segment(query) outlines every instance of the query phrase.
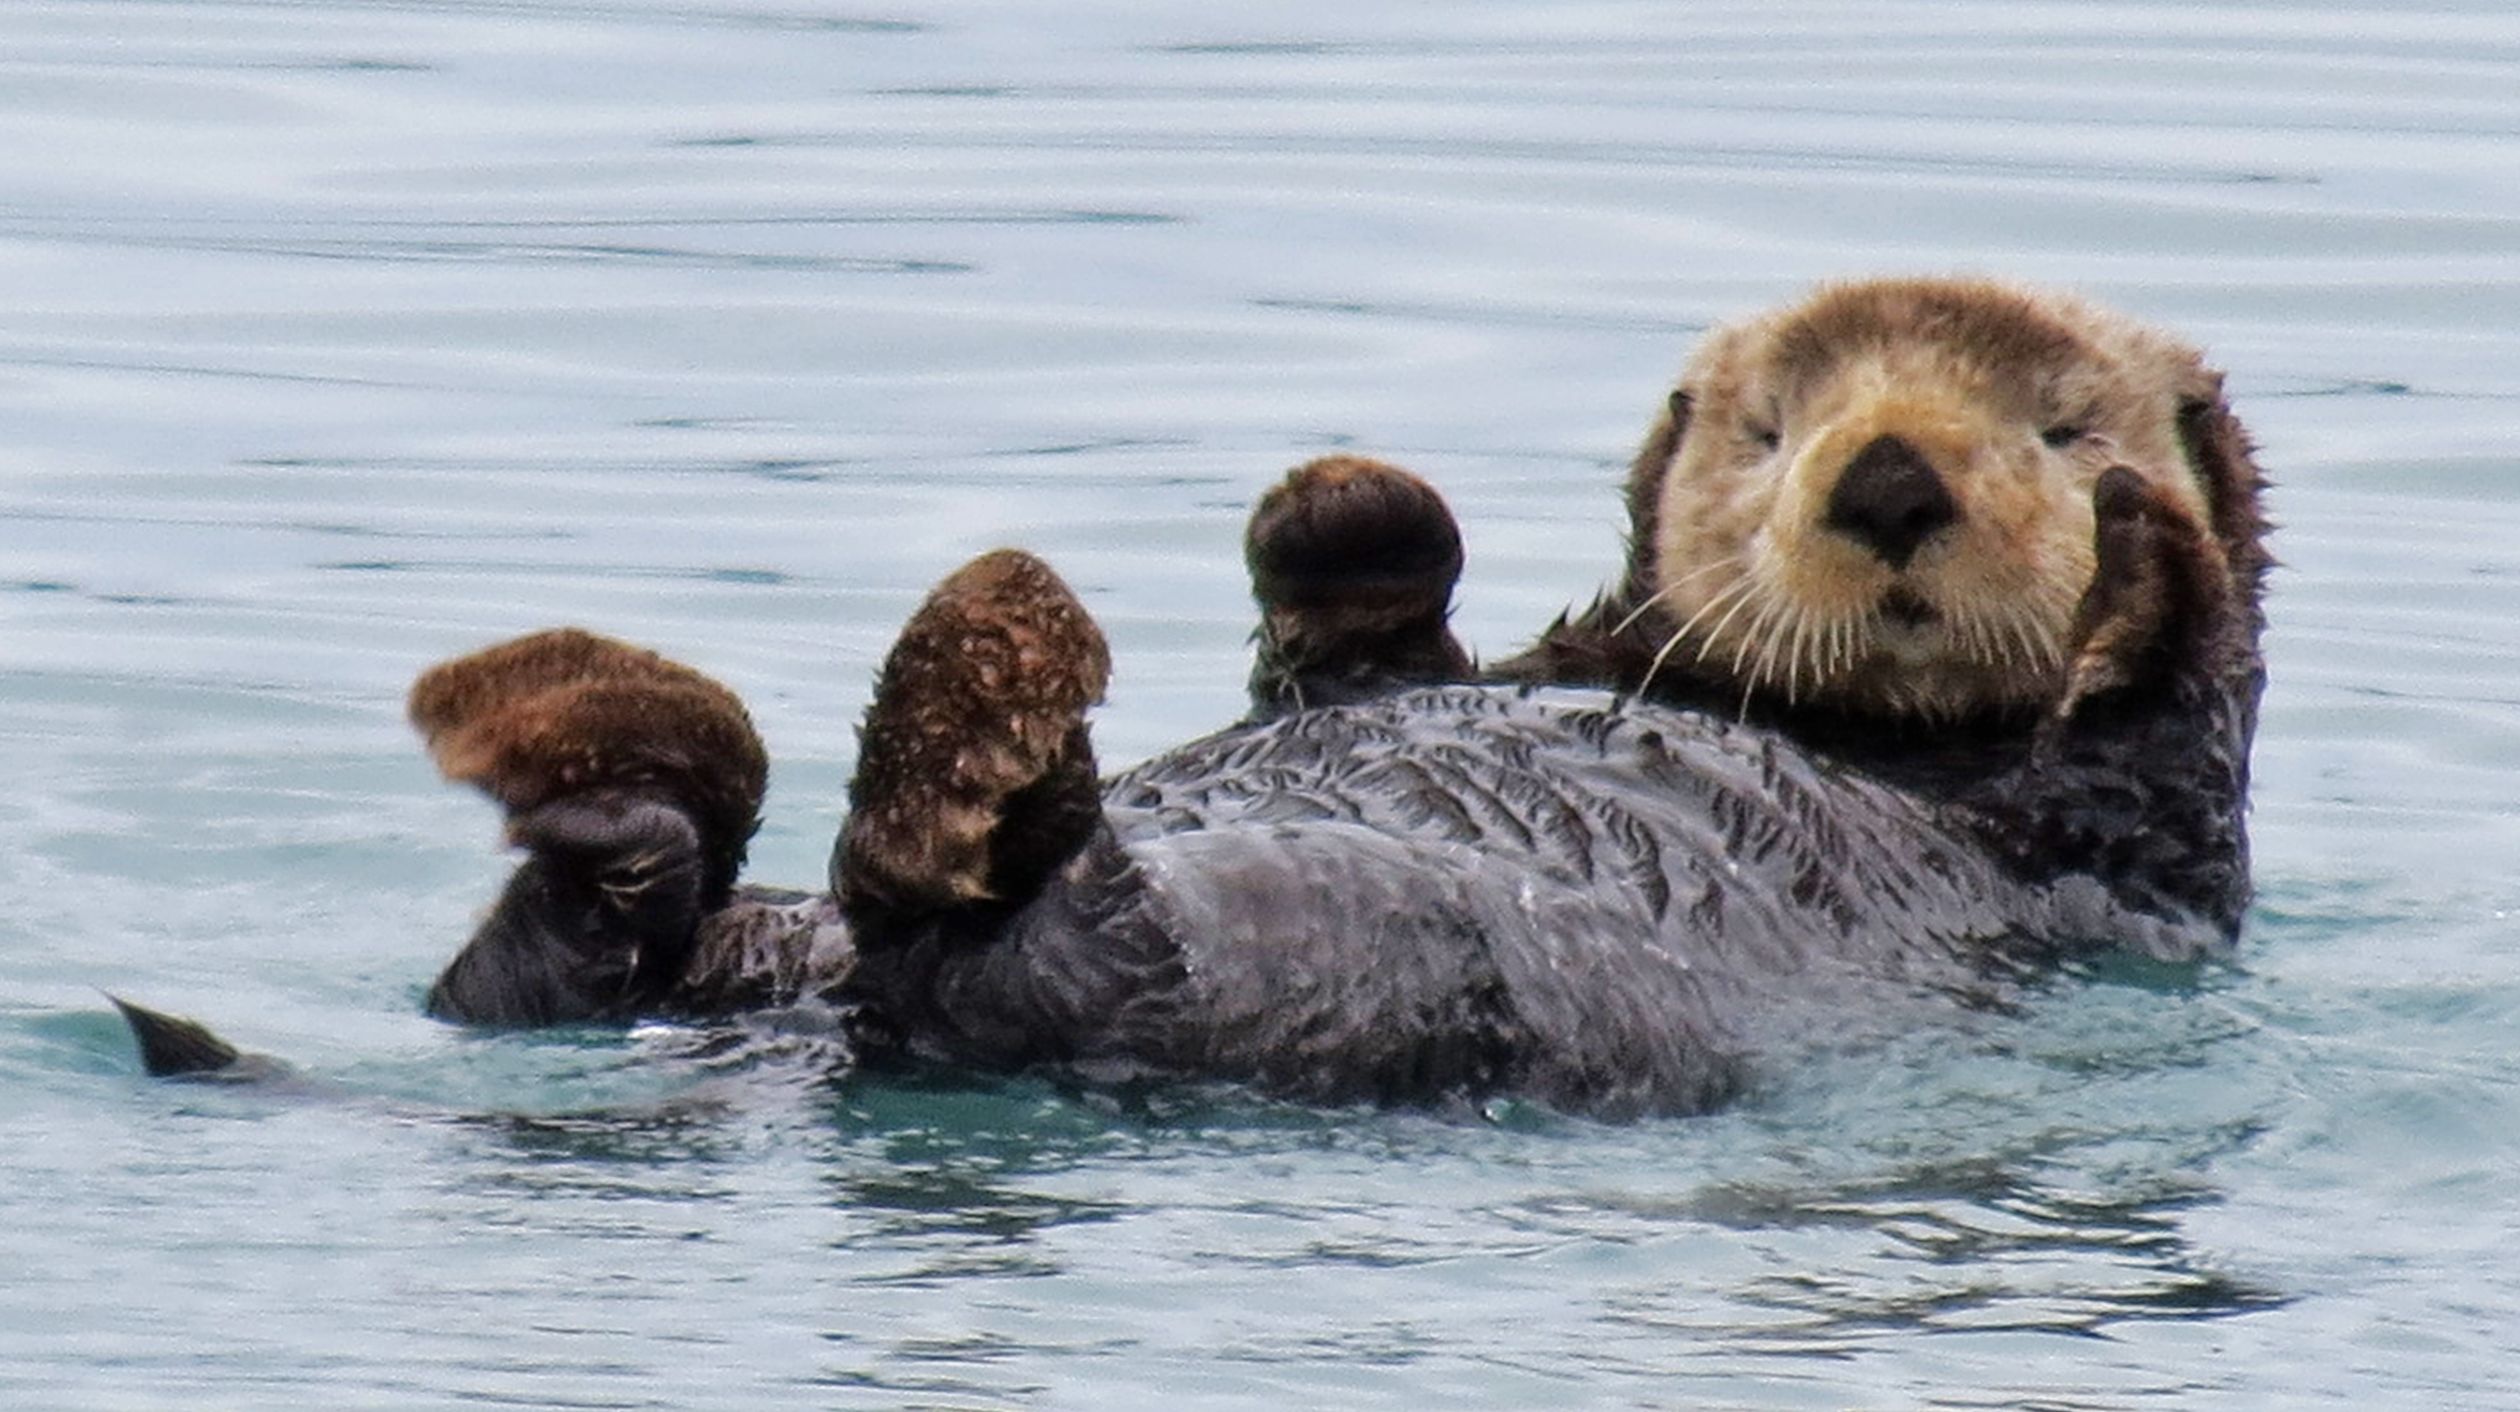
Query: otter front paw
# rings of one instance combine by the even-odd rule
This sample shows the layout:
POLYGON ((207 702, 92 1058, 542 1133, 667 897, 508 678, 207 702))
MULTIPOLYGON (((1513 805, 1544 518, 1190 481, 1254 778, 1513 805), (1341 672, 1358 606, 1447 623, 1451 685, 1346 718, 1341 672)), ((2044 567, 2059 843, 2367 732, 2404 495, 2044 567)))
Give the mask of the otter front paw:
POLYGON ((1451 596, 1464 562, 1459 528, 1439 493, 1424 480, 1392 465, 1355 456, 1331 456, 1300 466, 1260 498, 1247 529, 1245 553, 1261 615, 1251 690, 1255 715, 1265 717, 1310 706, 1357 700, 1406 686, 1466 680, 1473 666, 1448 626, 1451 596))
POLYGON ((851 812, 833 851, 832 887, 854 925, 960 907, 1022 900, 1085 842, 1100 817, 1100 794, 1084 712, 1103 697, 1111 662, 1100 629, 1058 576, 1036 557, 1000 549, 975 559, 940 583, 906 624, 883 665, 860 739, 859 761, 850 788, 851 812))
POLYGON ((2052 717, 2059 723, 2075 718, 2097 700, 2164 682, 2173 672, 2204 657, 2199 644, 2224 626, 2232 610, 2228 572, 2220 546, 2189 513, 2133 471, 2114 466, 2101 474, 2093 493, 2096 571, 2072 618, 2066 683, 2052 717))

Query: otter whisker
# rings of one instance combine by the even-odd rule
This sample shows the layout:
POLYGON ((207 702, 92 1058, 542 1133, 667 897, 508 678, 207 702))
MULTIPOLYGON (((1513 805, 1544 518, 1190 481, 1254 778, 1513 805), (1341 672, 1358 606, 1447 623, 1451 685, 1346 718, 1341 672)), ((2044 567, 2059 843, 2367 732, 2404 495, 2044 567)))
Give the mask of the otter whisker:
POLYGON ((1613 636, 1625 633, 1658 604, 1687 584, 1714 572, 1737 567, 1740 561, 1737 555, 1728 557, 1696 568, 1671 583, 1660 587, 1638 604, 1610 630, 1613 636))
POLYGON ((2028 663, 2042 670, 2053 669, 2062 658, 2051 636, 2026 612, 2017 612, 2010 616, 2008 626, 2028 663))
POLYGON ((1804 662, 1808 658, 1816 687, 1821 677, 1822 669, 1817 650, 1819 637, 1815 630, 1814 613, 1807 607, 1797 613, 1787 684, 1788 705, 1798 703, 1800 683, 1804 662))
POLYGON ((1971 603, 1962 606, 1958 624, 1966 658, 1985 665, 2001 668, 2009 664, 2012 656, 2008 642, 1999 631, 1989 612, 1983 605, 1971 603))
MULTIPOLYGON (((1728 601, 1733 601, 1735 605, 1716 626, 1718 632, 1756 587, 1755 582, 1745 577, 1737 581, 1716 595, 1670 634, 1652 659, 1636 690, 1640 694, 1645 693, 1670 656, 1702 618, 1728 601)), ((1708 645, 1701 644, 1697 656, 1699 661, 1704 661, 1708 645)))
POLYGON ((2025 618, 2017 608, 2007 608, 1989 615, 1988 631, 1993 649, 2000 654, 2001 666, 2008 674, 2036 661, 2038 656, 2034 643, 2023 632, 2025 618))
POLYGON ((1731 674, 1740 675, 1760 642, 1767 623, 1775 611, 1775 601, 1771 599, 1761 603, 1759 611, 1749 622, 1745 623, 1728 667, 1731 674))
MULTIPOLYGON (((1744 683, 1743 714, 1747 715, 1751 698, 1760 687, 1772 684, 1779 649, 1786 645, 1785 614, 1798 611, 1791 603, 1770 599, 1745 633, 1743 646, 1736 654, 1733 670, 1740 674, 1742 657, 1753 645, 1759 649, 1744 683)), ((1795 704, 1790 687, 1787 694, 1787 705, 1795 704)))
POLYGON ((1784 660, 1785 691, 1788 706, 1796 704, 1799 690, 1800 666, 1804 635, 1808 629, 1808 609, 1798 607, 1794 613, 1792 622, 1780 634, 1780 641, 1788 645, 1784 660))
POLYGON ((1754 579, 1745 578, 1744 584, 1750 590, 1706 632, 1697 660, 1703 662, 1721 643, 1729 626, 1742 609, 1756 604, 1759 610, 1742 628, 1736 648, 1727 669, 1736 675, 1740 673, 1751 650, 1756 647, 1764 626, 1778 607, 1777 600, 1764 594, 1765 586, 1754 579))
POLYGON ((1996 610, 1983 604, 1973 609, 1971 620, 1971 634, 1975 644, 1974 655, 1978 661, 2001 668, 2009 668, 2015 660, 2013 639, 2005 630, 1996 610))
POLYGON ((1777 651, 1784 643, 1782 617, 1792 606, 1781 601, 1771 600, 1767 608, 1756 622, 1753 635, 1760 640, 1761 648, 1751 674, 1751 686, 1766 684, 1775 665, 1777 651))
POLYGON ((1737 604, 1758 587, 1754 581, 1745 577, 1736 581, 1715 595, 1675 629, 1672 636, 1676 638, 1686 637, 1706 617, 1729 604, 1737 604))
POLYGON ((1825 615, 1823 624, 1816 633, 1814 653, 1815 691, 1821 690, 1827 681, 1841 676, 1847 671, 1851 661, 1847 648, 1848 623, 1843 613, 1833 611, 1825 615))
POLYGON ((1740 711, 1746 716, 1757 685, 1756 674, 1744 670, 1745 664, 1758 644, 1762 626, 1773 610, 1773 600, 1761 604, 1759 610, 1743 628, 1727 671, 1742 682, 1743 690, 1740 711))
MULTIPOLYGON (((1688 640, 1695 625, 1710 613, 1720 608, 1726 609, 1715 627, 1718 632, 1748 601, 1756 586, 1745 579, 1731 586, 1711 600, 1670 634, 1655 655, 1637 689, 1641 693, 1647 689, 1673 652, 1688 640)), ((1698 647, 1695 660, 1703 662, 1714 642, 1711 633, 1698 647)))

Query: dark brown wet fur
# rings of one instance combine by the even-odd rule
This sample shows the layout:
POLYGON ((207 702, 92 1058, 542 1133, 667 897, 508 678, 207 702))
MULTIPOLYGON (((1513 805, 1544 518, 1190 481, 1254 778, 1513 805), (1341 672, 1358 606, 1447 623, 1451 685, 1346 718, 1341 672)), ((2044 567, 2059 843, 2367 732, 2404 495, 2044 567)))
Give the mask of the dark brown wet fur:
POLYGON ((2130 471, 2112 467, 2093 487, 2095 574, 2074 615, 2065 689, 2040 731, 2050 741, 2089 704, 2113 694, 2148 691, 2186 679, 2233 703, 2245 728, 2253 732, 2256 702, 2263 688, 2264 670, 2258 644, 2264 625, 2263 584, 2274 562, 2266 542, 2271 528, 2262 506, 2266 483, 2245 432, 2222 399, 2220 374, 2201 371, 2199 395, 2183 403, 2178 414, 2181 444, 2207 496, 2211 524, 2198 524, 2187 510, 2130 471))
POLYGON ((704 904, 721 901, 740 867, 766 791, 768 757, 739 698, 716 681, 656 653, 571 627, 543 631, 440 664, 421 675, 409 694, 409 714, 444 776, 480 788, 506 808, 513 825, 556 800, 605 792, 662 798, 688 814, 699 838, 704 904))
POLYGON ((116 996, 106 996, 126 1022, 140 1054, 145 1072, 154 1077, 216 1076, 237 1069, 244 1057, 238 1050, 197 1022, 141 1006, 116 996))
POLYGON ((758 819, 766 785, 767 755, 738 697, 709 677, 650 651, 572 628, 543 631, 441 664, 422 674, 409 695, 409 715, 445 776, 480 788, 506 809, 508 841, 528 851, 488 916, 430 990, 429 1012, 468 1023, 530 1025, 625 1017, 652 1008, 678 982, 704 917, 726 905, 758 819))
POLYGON ((1106 690, 1111 660, 1100 630, 1058 577, 1029 553, 1001 549, 974 560, 941 583, 914 614, 885 660, 860 738, 859 767, 850 787, 851 813, 835 848, 831 882, 852 923, 1028 897, 1049 870, 1074 852, 1100 815, 1099 787, 1084 715, 1106 690))
POLYGON ((1583 609, 1563 612, 1519 653, 1487 665, 1483 673, 1488 679, 1528 684, 1584 685, 1634 691, 1643 683, 1660 643, 1653 624, 1637 608, 1649 602, 1657 589, 1651 558, 1658 535, 1662 476, 1689 426, 1693 409, 1689 394, 1683 389, 1673 391, 1633 460, 1623 483, 1622 500, 1628 524, 1624 540, 1628 556, 1622 576, 1583 609))
POLYGON ((1261 613, 1251 691, 1256 714, 1264 717, 1296 709, 1356 700, 1405 686, 1466 680, 1473 663, 1448 627, 1452 593, 1464 564, 1460 531, 1443 499, 1427 482, 1401 468, 1366 458, 1342 455, 1317 459, 1293 470, 1259 500, 1247 528, 1244 553, 1261 613))
POLYGON ((2130 472, 2112 468, 2096 484, 2094 502, 2099 569, 2077 609, 2070 636, 2075 645, 2064 693, 2052 715, 2070 718, 2084 703, 2110 692, 2129 689, 2164 675, 2172 657, 2191 650, 2200 638, 2211 635, 2231 610, 2227 594, 2220 591, 2220 564, 2201 527, 2130 472))
POLYGON ((2194 915, 2235 939, 2252 894, 2246 821, 2251 746, 2264 673, 2257 647, 2261 616, 2255 585, 2267 562, 2256 540, 2233 557, 2208 527, 2132 472, 2112 468, 2095 485, 2095 539, 2100 568, 2076 612, 2066 690, 2033 731, 2025 761, 1974 783, 1955 776, 1936 782, 1975 819, 1985 845, 2019 877, 2049 881, 2080 873, 2102 882, 2119 905, 2156 916, 2194 915))

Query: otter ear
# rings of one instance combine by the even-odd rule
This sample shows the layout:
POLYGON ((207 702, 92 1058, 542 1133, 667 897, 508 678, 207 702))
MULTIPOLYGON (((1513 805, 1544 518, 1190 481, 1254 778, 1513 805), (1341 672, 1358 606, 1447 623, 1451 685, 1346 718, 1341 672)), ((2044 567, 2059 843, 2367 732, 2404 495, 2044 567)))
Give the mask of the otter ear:
POLYGON ((2165 663, 2177 660, 2222 623, 2231 602, 2223 579, 2222 556, 2190 514, 2127 467, 2110 467, 2098 480, 2093 496, 2096 572, 2077 608, 2069 633, 2070 651, 2065 689, 2054 713, 2057 721, 2071 719, 2093 700, 2157 680, 2165 663))
POLYGON ((556 802, 597 795, 657 800, 687 815, 697 838, 703 905, 714 906, 733 885, 766 790, 767 756, 738 697, 714 680, 652 652, 574 628, 537 633, 437 665, 421 676, 410 693, 409 712, 437 766, 447 778, 479 787, 507 810, 514 840, 532 847, 545 839, 525 822, 556 802))
POLYGON ((1694 415, 1694 395, 1686 386, 1676 387, 1668 396, 1664 413, 1656 419, 1632 464, 1624 493, 1630 524, 1630 571, 1625 593, 1639 603, 1654 590, 1645 580, 1658 538, 1660 506, 1669 465, 1680 449, 1694 415))
POLYGON ((2201 368, 2183 391, 2178 410, 2178 430, 2189 467, 2207 497, 2214 532, 2228 562, 2235 590, 2254 603, 2272 559, 2264 544, 2270 527, 2260 503, 2267 483, 2255 462, 2252 442, 2225 400, 2222 374, 2201 368))
POLYGON ((851 812, 835 846, 831 882, 846 914, 867 940, 879 937, 882 924, 961 907, 1022 902, 1086 843, 1100 819, 1100 793, 1084 716, 1108 685, 1109 655, 1102 633, 1068 588, 1040 559, 1002 549, 976 559, 940 583, 907 623, 882 668, 859 742, 859 760, 850 787, 851 812))

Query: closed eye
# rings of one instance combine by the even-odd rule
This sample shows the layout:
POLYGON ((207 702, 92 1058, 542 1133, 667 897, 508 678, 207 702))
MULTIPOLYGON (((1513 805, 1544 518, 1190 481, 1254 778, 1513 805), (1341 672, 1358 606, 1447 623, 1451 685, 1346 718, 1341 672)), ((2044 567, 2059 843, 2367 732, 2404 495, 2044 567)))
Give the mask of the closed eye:
POLYGON ((2053 449, 2063 449, 2081 440, 2088 435, 2088 427, 2078 423, 2061 423, 2044 428, 2040 434, 2043 444, 2053 449))

